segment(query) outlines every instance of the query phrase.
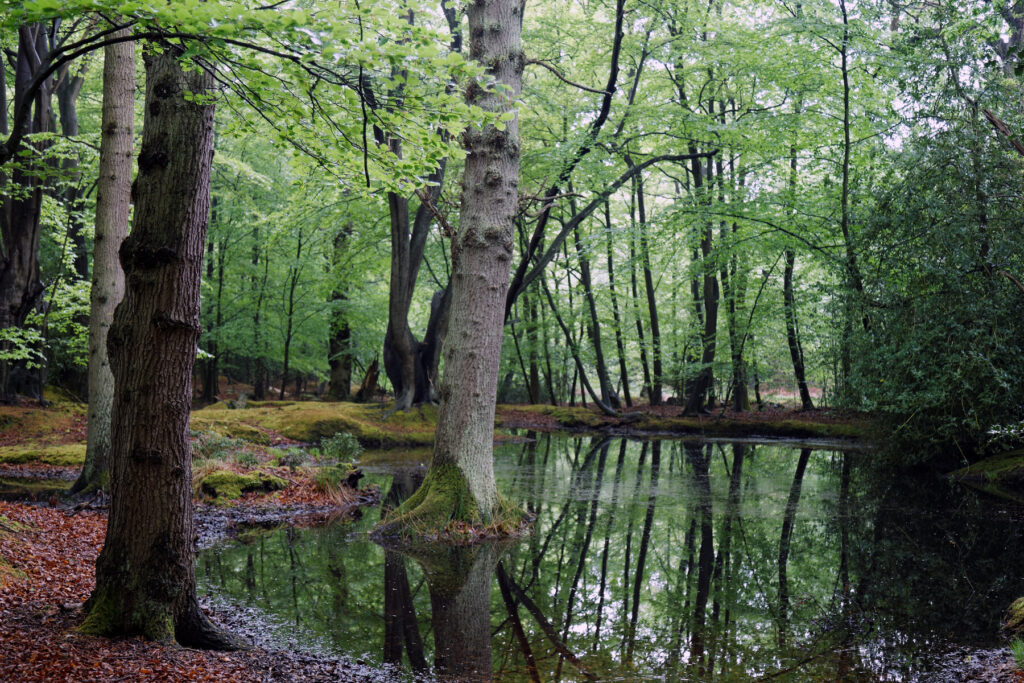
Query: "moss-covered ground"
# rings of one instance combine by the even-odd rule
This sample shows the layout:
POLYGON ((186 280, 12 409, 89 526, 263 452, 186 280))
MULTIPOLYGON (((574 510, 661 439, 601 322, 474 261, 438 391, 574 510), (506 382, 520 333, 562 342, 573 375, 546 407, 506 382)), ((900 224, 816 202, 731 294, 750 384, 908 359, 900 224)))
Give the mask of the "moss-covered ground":
POLYGON ((693 435, 751 437, 757 436, 774 437, 848 439, 867 438, 871 425, 864 419, 836 414, 825 410, 802 412, 775 409, 742 413, 731 411, 719 411, 699 416, 681 416, 681 408, 670 406, 646 407, 639 409, 623 409, 617 417, 604 416, 596 408, 544 405, 499 406, 496 422, 500 427, 545 430, 601 431, 640 435, 693 435))
POLYGON ((1024 450, 1015 450, 987 458, 951 473, 950 478, 994 495, 1024 503, 1024 450))
POLYGON ((263 402, 249 401, 245 409, 229 409, 225 403, 217 403, 192 413, 192 426, 194 430, 208 431, 257 443, 272 443, 276 435, 298 442, 312 443, 335 434, 349 432, 366 448, 387 448, 432 445, 437 414, 435 406, 425 406, 387 416, 385 408, 377 404, 310 402, 263 402))
POLYGON ((48 445, 0 446, 0 464, 38 464, 60 466, 80 466, 84 463, 86 446, 83 442, 78 444, 48 445))

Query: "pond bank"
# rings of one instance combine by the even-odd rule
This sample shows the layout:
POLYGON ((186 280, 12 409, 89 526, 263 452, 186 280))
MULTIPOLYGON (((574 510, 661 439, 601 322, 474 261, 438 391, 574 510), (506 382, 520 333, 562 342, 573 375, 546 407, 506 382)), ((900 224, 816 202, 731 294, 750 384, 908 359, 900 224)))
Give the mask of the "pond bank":
MULTIPOLYGON (((0 650, 0 668, 6 680, 29 681, 73 680, 77 681, 154 680, 225 681, 232 682, 278 680, 331 681, 389 681, 398 679, 385 670, 366 666, 352 659, 263 647, 235 653, 206 652, 151 642, 136 638, 102 638, 80 634, 76 630, 84 618, 80 606, 93 589, 95 562, 103 543, 106 524, 106 511, 86 510, 71 515, 67 510, 22 503, 0 502, 0 637, 6 646, 0 650)), ((205 505, 197 507, 196 519, 200 545, 238 533, 248 525, 315 524, 358 513, 358 507, 300 505, 284 511, 246 503, 230 508, 205 505)), ((223 613, 205 606, 215 619, 229 628, 237 628, 241 635, 253 635, 251 623, 247 627, 235 613, 223 613)))

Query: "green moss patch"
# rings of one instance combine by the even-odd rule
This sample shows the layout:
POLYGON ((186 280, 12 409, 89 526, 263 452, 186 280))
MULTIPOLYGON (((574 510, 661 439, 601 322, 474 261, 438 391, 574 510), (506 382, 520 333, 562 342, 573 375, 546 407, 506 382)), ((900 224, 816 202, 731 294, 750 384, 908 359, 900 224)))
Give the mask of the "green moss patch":
POLYGON ((55 445, 79 441, 84 442, 85 432, 86 408, 85 404, 66 402, 56 402, 47 407, 34 406, 0 406, 0 444, 30 443, 44 445, 55 445))
POLYGON ((253 491, 268 492, 284 489, 287 485, 286 480, 261 472, 253 472, 241 473, 226 469, 216 469, 208 473, 201 475, 195 483, 195 488, 199 494, 212 498, 215 504, 223 504, 241 497, 245 493, 253 491))
POLYGON ((539 419, 540 424, 550 419, 551 428, 565 428, 569 429, 590 428, 597 428, 607 424, 606 419, 587 408, 579 407, 542 405, 518 405, 514 406, 502 406, 502 413, 507 413, 511 419, 507 420, 500 416, 496 419, 499 424, 506 422, 514 422, 516 417, 520 417, 524 414, 530 418, 539 419), (515 416, 517 412, 521 416, 515 416))
POLYGON ((658 433, 696 433, 723 436, 762 436, 834 438, 856 438, 865 436, 865 426, 843 422, 825 423, 792 419, 767 421, 754 420, 750 421, 710 417, 666 417, 644 416, 627 423, 628 428, 633 430, 658 433))
POLYGON ((1015 450, 979 461, 959 470, 952 472, 949 476, 954 480, 995 495, 1024 503, 1024 450, 1015 450))
POLYGON ((1020 636, 1024 636, 1024 596, 1014 601, 1008 609, 1003 622, 1003 628, 1014 635, 1020 636))
POLYGON ((46 445, 12 446, 0 447, 0 463, 7 464, 41 464, 57 466, 80 466, 85 462, 86 444, 71 444, 69 445, 46 445))
POLYGON ((355 436, 361 445, 368 448, 390 448, 402 446, 423 446, 432 444, 437 415, 435 406, 419 407, 385 417, 385 413, 379 405, 315 402, 250 402, 245 410, 233 410, 217 407, 205 408, 192 414, 192 429, 212 432, 257 443, 268 443, 268 432, 276 433, 292 440, 309 443, 316 442, 339 433, 347 432, 355 436))

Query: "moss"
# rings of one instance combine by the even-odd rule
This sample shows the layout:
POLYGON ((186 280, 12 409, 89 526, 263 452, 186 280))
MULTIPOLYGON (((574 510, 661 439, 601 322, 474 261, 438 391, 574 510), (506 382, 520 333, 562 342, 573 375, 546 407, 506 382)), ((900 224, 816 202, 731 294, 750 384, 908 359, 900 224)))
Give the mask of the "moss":
POLYGON ((84 464, 86 449, 85 444, 69 444, 71 445, 47 446, 16 446, 0 447, 0 463, 9 464, 42 464, 60 466, 72 466, 84 464))
POLYGON ((457 466, 448 464, 430 468, 420 487, 394 511, 389 514, 376 530, 380 535, 421 536, 438 532, 453 522, 463 522, 473 525, 482 525, 484 520, 462 472, 457 466))
POLYGON ((559 426, 567 428, 596 428, 605 424, 605 420, 599 415, 587 408, 579 407, 543 405, 516 405, 513 409, 517 412, 530 413, 548 417, 554 420, 559 426))
POLYGON ((404 552, 418 553, 431 546, 451 544, 462 545, 497 539, 507 539, 524 535, 529 532, 527 513, 499 495, 496 507, 489 515, 482 514, 461 470, 453 464, 430 468, 421 486, 395 510, 389 513, 373 532, 377 539, 404 552))
POLYGON ((51 403, 63 403, 80 404, 84 402, 68 391, 60 387, 48 385, 43 387, 43 401, 51 403))
POLYGON ((217 469, 202 477, 197 484, 200 492, 213 498, 216 504, 222 504, 240 497, 246 492, 255 491, 272 491, 284 489, 288 484, 285 480, 262 472, 240 473, 224 469, 217 469))
POLYGON ((1008 609, 1003 622, 1003 628, 1009 632, 1017 636, 1024 636, 1024 596, 1014 601, 1008 609))
POLYGON ((86 405, 76 403, 58 402, 47 407, 33 406, 0 406, 0 428, 6 435, 15 436, 17 441, 42 445, 53 445, 68 441, 69 434, 82 427, 86 412, 86 405))
POLYGON ((264 431, 253 425, 238 419, 232 419, 232 414, 240 411, 222 411, 227 414, 222 417, 219 412, 215 414, 207 413, 205 409, 192 414, 189 426, 195 431, 208 433, 215 436, 230 439, 239 439, 251 443, 262 445, 268 445, 272 442, 270 436, 264 431))
POLYGON ((168 606, 149 600, 144 599, 138 603, 129 604, 139 588, 136 584, 125 591, 102 590, 99 595, 93 594, 87 603, 89 613, 78 630, 84 634, 100 636, 129 635, 139 634, 149 639, 166 643, 174 642, 174 625, 172 616, 168 606))
POLYGON ((712 417, 662 417, 644 416, 627 424, 632 430, 663 433, 696 433, 717 435, 752 436, 819 437, 824 438, 855 438, 864 436, 864 427, 858 424, 840 423, 823 423, 799 420, 763 421, 752 421, 725 419, 719 419, 712 417))
POLYGON ((1024 503, 1024 450, 1014 450, 985 459, 953 472, 949 475, 951 479, 997 496, 1024 503))
POLYGON ((282 402, 250 402, 245 410, 232 410, 212 407, 193 412, 192 423, 194 429, 213 432, 258 443, 268 443, 268 430, 297 441, 311 443, 345 432, 352 433, 363 447, 387 447, 432 445, 437 413, 432 405, 394 414, 386 419, 380 406, 363 404, 308 402, 304 403, 282 402))

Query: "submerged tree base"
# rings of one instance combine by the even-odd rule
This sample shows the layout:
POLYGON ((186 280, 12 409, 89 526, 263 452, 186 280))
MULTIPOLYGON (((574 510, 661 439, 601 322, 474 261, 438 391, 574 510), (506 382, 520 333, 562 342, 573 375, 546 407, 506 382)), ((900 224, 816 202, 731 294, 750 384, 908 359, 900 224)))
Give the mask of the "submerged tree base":
POLYGON ((444 541, 459 544, 472 543, 491 539, 520 537, 530 533, 532 520, 527 513, 500 497, 495 510, 489 515, 482 514, 462 472, 455 464, 430 467, 423 482, 413 495, 385 517, 373 532, 376 537, 398 537, 409 540, 444 541))

